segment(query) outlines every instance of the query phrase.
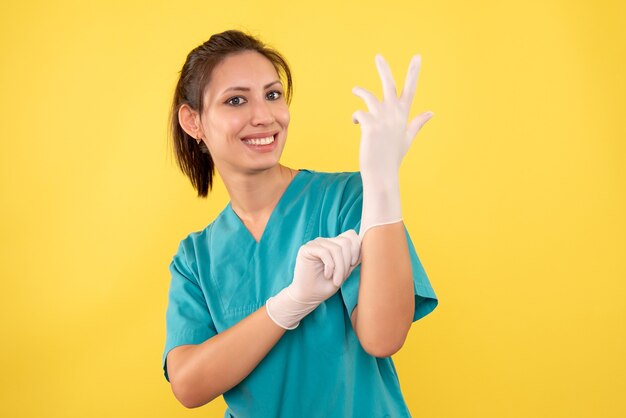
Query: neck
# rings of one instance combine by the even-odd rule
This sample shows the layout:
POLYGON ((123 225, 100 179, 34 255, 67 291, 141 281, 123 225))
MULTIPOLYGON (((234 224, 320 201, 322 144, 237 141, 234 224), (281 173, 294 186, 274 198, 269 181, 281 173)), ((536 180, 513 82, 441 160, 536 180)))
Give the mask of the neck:
POLYGON ((262 219, 268 216, 272 211, 295 175, 296 171, 284 166, 278 164, 270 169, 252 173, 240 173, 222 178, 231 199, 231 205, 236 214, 243 220, 251 223, 262 219))

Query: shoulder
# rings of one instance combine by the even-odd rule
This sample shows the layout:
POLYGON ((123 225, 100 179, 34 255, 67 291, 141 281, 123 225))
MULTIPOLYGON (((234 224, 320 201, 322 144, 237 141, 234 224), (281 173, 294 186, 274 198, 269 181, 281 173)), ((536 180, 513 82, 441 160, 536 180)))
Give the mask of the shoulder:
POLYGON ((198 254, 203 254, 205 259, 208 254, 207 248, 215 221, 213 222, 201 230, 191 232, 181 239, 179 243, 178 248, 174 257, 179 259, 184 262, 187 266, 193 270, 195 270, 198 254))
POLYGON ((307 172, 311 177, 311 183, 318 187, 322 188, 326 193, 335 192, 342 194, 347 191, 355 191, 359 192, 362 188, 361 172, 326 172, 310 170, 301 170, 307 172))
POLYGON ((213 230, 221 223, 226 222, 230 208, 230 203, 228 203, 213 221, 201 230, 197 230, 189 233, 179 242, 179 251, 186 252, 187 254, 191 254, 199 250, 203 252, 210 242, 213 234, 213 230))
POLYGON ((316 178, 312 183, 317 183, 311 190, 315 197, 317 204, 317 211, 325 229, 321 229, 323 234, 331 234, 327 236, 334 236, 349 229, 357 229, 359 225, 362 209, 362 181, 360 172, 311 172, 310 174, 316 178))

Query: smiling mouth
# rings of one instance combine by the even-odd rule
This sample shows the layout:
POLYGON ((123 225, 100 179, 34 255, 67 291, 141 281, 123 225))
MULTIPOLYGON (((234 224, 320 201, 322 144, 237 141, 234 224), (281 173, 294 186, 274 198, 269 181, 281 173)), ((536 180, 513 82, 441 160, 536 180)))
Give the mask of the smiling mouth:
POLYGON ((276 133, 275 135, 266 137, 264 138, 246 139, 242 140, 243 143, 249 145, 258 145, 256 146, 267 145, 272 144, 276 139, 276 133))

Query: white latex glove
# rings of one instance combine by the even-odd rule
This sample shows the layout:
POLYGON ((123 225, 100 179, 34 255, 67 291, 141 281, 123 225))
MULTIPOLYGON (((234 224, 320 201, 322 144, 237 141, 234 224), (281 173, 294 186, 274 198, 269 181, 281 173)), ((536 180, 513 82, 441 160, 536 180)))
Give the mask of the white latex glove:
POLYGON ((344 281, 358 264, 360 260, 360 248, 361 242, 355 230, 349 230, 333 238, 317 238, 301 246, 297 255, 292 283, 274 296, 269 298, 266 303, 266 309, 269 316, 277 325, 288 330, 295 329, 303 318, 311 312, 320 304, 336 293, 344 281))
POLYGON ((433 112, 424 112, 408 123, 408 118, 416 87, 421 61, 420 55, 415 55, 411 60, 401 96, 397 97, 395 82, 388 65, 381 55, 376 55, 375 62, 383 85, 383 102, 378 101, 374 94, 360 87, 353 88, 352 92, 364 100, 370 113, 360 110, 353 114, 353 122, 361 125, 360 160, 360 169, 363 182, 363 205, 360 235, 362 240, 367 230, 375 226, 400 222, 402 219, 399 184, 399 169, 402 161, 418 131, 433 116, 433 112))

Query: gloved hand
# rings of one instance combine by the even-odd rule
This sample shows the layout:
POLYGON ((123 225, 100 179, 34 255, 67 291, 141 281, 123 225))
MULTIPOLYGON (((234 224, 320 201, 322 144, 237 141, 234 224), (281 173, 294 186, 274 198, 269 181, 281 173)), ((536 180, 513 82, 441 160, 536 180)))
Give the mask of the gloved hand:
POLYGON ((269 316, 277 325, 288 330, 295 329, 303 318, 311 312, 320 304, 336 293, 344 281, 358 264, 360 257, 360 238, 354 230, 349 230, 333 238, 317 238, 301 246, 297 255, 292 283, 274 296, 269 298, 266 303, 266 309, 269 316))
POLYGON ((414 56, 411 60, 401 96, 397 97, 395 82, 388 65, 381 55, 376 55, 375 61, 383 86, 383 101, 381 102, 370 92, 357 86, 351 91, 366 102, 369 112, 357 111, 353 114, 353 122, 361 125, 360 160, 360 168, 363 185, 363 205, 361 225, 359 234, 362 240, 367 230, 375 226, 394 223, 402 221, 399 184, 399 171, 400 165, 414 138, 423 125, 433 116, 433 112, 424 112, 408 123, 408 118, 415 91, 421 60, 419 55, 414 56))

